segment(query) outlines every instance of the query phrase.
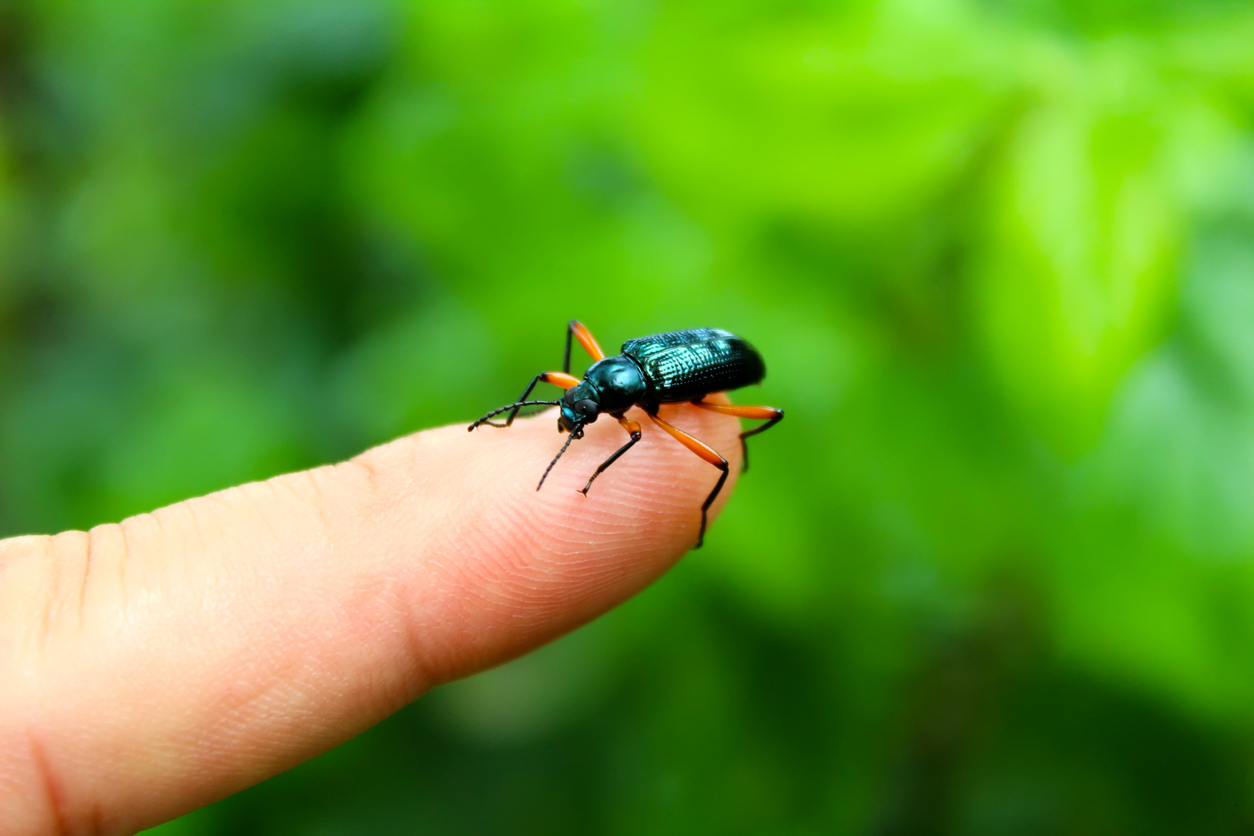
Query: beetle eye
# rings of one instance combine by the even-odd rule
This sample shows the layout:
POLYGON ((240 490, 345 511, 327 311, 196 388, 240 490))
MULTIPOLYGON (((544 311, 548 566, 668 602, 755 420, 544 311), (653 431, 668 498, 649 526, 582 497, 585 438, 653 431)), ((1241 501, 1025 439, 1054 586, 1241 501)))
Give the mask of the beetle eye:
POLYGON ((594 418, 598 415, 599 409, 598 404, 594 401, 590 399, 582 399, 574 404, 575 410, 585 417, 594 418))

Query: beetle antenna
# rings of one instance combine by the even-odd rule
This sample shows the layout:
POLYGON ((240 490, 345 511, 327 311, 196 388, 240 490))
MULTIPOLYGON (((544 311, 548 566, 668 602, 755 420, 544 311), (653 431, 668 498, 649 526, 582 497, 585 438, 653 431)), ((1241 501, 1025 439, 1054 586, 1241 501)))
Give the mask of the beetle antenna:
POLYGON ((574 439, 583 437, 581 431, 582 423, 576 423, 572 428, 566 440, 561 449, 546 469, 538 485, 536 491, 540 490, 553 467, 566 451, 566 450, 574 439))
MULTIPOLYGON (((522 401, 507 405, 490 412, 483 416, 468 427, 468 431, 472 431, 482 424, 489 421, 489 419, 503 412, 520 408, 524 406, 539 405, 547 405, 552 406, 561 404, 559 401, 539 400, 533 401, 522 401)), ((503 426, 494 424, 493 426, 503 426)))

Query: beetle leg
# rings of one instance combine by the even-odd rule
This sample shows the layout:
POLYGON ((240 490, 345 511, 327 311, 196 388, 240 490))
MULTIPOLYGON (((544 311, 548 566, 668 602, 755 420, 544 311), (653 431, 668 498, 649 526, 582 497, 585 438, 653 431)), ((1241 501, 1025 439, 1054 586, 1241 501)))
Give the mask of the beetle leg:
POLYGON ((739 436, 742 448, 742 465, 741 472, 747 472, 749 464, 745 439, 765 431, 783 419, 784 410, 772 407, 709 403, 702 400, 696 400, 691 403, 697 407, 718 413, 753 420, 764 420, 768 422, 751 430, 741 432, 739 436))
POLYGON ((569 375, 570 369, 572 342, 572 337, 576 338, 584 349, 592 358, 594 362, 604 359, 605 353, 587 328, 577 320, 571 320, 568 325, 563 367, 563 371, 569 375))
POLYGON ((485 415, 467 428, 473 430, 482 424, 501 428, 510 426, 517 415, 522 406, 534 404, 556 404, 556 402, 542 401, 530 402, 526 399, 537 383, 542 381, 568 389, 578 384, 579 380, 566 373, 560 372, 542 372, 534 377, 524 390, 517 402, 493 411, 485 415), (496 415, 509 410, 509 414, 503 423, 487 420, 496 415))
POLYGON ((641 427, 639 423, 625 418, 621 415, 614 416, 623 428, 631 435, 630 440, 620 448, 598 467, 581 492, 586 496, 595 479, 629 449, 641 439, 641 427))
POLYGON ((649 414, 652 420, 691 451, 720 470, 721 474, 715 486, 702 506, 701 526, 695 548, 701 548, 707 523, 707 512, 724 485, 729 471, 729 465, 726 459, 708 445, 655 415, 649 414))

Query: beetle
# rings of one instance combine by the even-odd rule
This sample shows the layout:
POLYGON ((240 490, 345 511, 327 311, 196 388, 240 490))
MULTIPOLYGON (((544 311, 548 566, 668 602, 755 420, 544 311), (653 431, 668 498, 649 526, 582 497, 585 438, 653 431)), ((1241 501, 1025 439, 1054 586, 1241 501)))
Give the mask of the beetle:
POLYGON ((625 417, 626 410, 638 405, 656 425, 722 473, 702 506, 697 548, 703 544, 708 510, 725 484, 729 469, 728 461, 710 446, 657 416, 660 404, 685 403, 714 412, 767 423, 739 434, 742 450, 742 471, 748 468, 746 438, 765 431, 783 419, 784 410, 767 406, 750 406, 712 403, 704 400, 709 394, 736 389, 763 381, 766 367, 760 353, 746 340, 728 331, 708 328, 683 330, 632 339, 623 344, 620 355, 607 357, 588 329, 576 319, 568 322, 563 370, 537 373, 517 401, 488 413, 467 427, 469 432, 484 424, 501 428, 510 426, 522 407, 534 405, 559 405, 558 430, 570 435, 542 475, 537 492, 572 441, 583 437, 584 428, 604 413, 614 417, 631 438, 598 467, 581 491, 586 496, 595 479, 641 439, 641 424, 625 417), (594 361, 581 380, 570 374, 572 339, 577 340, 594 361), (539 382, 551 383, 566 390, 559 400, 526 400, 539 382), (504 422, 491 421, 494 416, 508 412, 504 422))

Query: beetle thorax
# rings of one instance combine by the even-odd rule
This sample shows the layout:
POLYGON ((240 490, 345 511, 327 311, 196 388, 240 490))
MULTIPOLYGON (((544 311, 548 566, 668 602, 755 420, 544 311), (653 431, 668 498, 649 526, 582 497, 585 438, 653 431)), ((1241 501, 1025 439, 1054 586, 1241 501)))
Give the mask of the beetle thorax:
POLYGON ((602 412, 621 412, 641 400, 648 390, 645 384, 645 379, 635 361, 620 355, 593 362, 583 379, 583 384, 591 384, 597 391, 597 398, 602 412))
POLYGON ((601 412, 620 413, 636 403, 646 394, 647 389, 642 373, 634 361, 621 355, 604 358, 589 367, 580 386, 590 385, 596 392, 595 398, 598 402, 601 412))

